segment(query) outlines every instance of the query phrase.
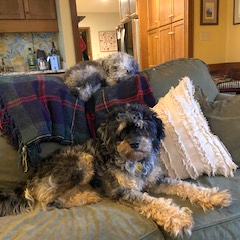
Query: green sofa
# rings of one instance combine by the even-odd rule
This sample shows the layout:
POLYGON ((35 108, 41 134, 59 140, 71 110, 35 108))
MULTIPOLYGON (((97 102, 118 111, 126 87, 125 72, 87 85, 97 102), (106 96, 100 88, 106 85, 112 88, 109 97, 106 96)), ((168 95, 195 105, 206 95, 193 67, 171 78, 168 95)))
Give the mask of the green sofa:
MULTIPOLYGON (((97 204, 62 210, 56 209, 48 212, 36 207, 32 213, 3 217, 0 218, 0 240, 37 239, 51 240, 55 239, 68 240, 104 240, 112 239, 117 240, 138 240, 142 239, 151 240, 176 239, 164 232, 151 220, 147 219, 130 208, 108 199, 104 199, 97 204)), ((155 67, 144 70, 145 74, 149 77, 152 88, 157 99, 163 96, 167 93, 171 86, 176 86, 182 77, 187 76, 193 80, 195 86, 199 86, 203 92, 198 95, 198 99, 204 113, 209 121, 209 125, 215 134, 221 135, 220 138, 228 148, 236 164, 240 165, 240 146, 239 141, 236 142, 231 140, 232 136, 236 138, 240 133, 237 129, 240 124, 240 113, 229 111, 227 117, 221 109, 228 109, 228 104, 233 108, 239 108, 240 97, 220 93, 214 83, 208 69, 207 65, 200 60, 196 59, 178 59, 160 65, 155 67), (228 136, 228 130, 233 124, 234 128, 229 132, 233 135, 228 136)), ((220 176, 211 177, 203 176, 195 181, 191 180, 205 186, 214 187, 219 187, 219 189, 227 189, 231 192, 233 199, 232 203, 228 208, 217 209, 213 211, 204 212, 200 207, 191 205, 188 201, 184 201, 176 197, 164 196, 168 198, 173 198, 176 203, 180 205, 189 207, 193 211, 194 225, 191 237, 183 236, 182 239, 197 240, 235 240, 240 239, 240 171, 237 170, 234 177, 228 178, 220 176)), ((18 168, 18 155, 6 141, 3 137, 0 137, 0 187, 12 186, 16 185, 18 181, 24 181, 28 175, 23 173, 21 168, 18 168)), ((58 147, 54 144, 46 146, 43 154, 47 154, 58 147)))

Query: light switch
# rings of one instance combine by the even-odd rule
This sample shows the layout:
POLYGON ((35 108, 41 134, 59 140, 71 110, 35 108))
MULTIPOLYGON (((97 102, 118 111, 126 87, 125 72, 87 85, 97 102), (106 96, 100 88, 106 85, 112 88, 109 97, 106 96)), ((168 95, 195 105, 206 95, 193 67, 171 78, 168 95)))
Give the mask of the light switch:
POLYGON ((209 41, 210 39, 210 33, 208 32, 201 32, 200 35, 200 40, 203 41, 209 41))

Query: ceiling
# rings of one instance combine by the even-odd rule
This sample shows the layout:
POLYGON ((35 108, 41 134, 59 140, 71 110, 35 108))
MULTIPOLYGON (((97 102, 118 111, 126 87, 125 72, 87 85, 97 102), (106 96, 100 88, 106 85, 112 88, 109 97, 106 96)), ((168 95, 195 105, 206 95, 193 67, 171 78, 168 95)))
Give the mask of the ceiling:
POLYGON ((88 12, 119 12, 119 1, 117 0, 76 0, 77 9, 77 13, 88 12))

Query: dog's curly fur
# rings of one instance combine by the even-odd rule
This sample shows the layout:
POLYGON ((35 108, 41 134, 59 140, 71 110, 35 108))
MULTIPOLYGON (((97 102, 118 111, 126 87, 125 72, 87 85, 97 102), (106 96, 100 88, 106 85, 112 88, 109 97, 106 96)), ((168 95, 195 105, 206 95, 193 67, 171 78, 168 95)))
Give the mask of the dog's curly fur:
POLYGON ((155 193, 155 195, 161 193, 179 196, 184 199, 189 199, 191 203, 199 204, 204 210, 212 209, 216 206, 221 207, 228 206, 231 201, 231 195, 226 191, 220 191, 219 193, 217 188, 206 188, 190 183, 172 179, 165 177, 159 159, 159 147, 160 141, 164 136, 164 128, 160 119, 156 117, 156 113, 144 105, 132 104, 127 104, 112 111, 98 129, 98 137, 96 141, 90 140, 84 144, 66 148, 62 150, 57 154, 44 162, 34 177, 28 181, 27 186, 24 193, 18 202, 22 202, 22 205, 18 203, 16 197, 13 202, 13 193, 7 197, 6 193, 0 193, 0 215, 6 215, 28 211, 32 209, 34 198, 41 202, 44 207, 49 208, 55 207, 60 208, 75 206, 97 202, 100 198, 96 191, 100 194, 119 201, 123 204, 131 207, 148 218, 152 219, 166 231, 175 236, 186 234, 191 234, 191 229, 193 225, 193 221, 190 209, 177 206, 172 200, 161 197, 154 197, 149 194, 155 193))
POLYGON ((107 55, 106 57, 91 61, 83 61, 78 63, 74 66, 67 70, 64 76, 64 83, 70 90, 73 93, 81 99, 87 101, 99 88, 107 86, 111 86, 121 81, 126 80, 130 77, 135 76, 133 75, 139 71, 139 65, 132 56, 126 53, 122 52, 118 52, 107 55))

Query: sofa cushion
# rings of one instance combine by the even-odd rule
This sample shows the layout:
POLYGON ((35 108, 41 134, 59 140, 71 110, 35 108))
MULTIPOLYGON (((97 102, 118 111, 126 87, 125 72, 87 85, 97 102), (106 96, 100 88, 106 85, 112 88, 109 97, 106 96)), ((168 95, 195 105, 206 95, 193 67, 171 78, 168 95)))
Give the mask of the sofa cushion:
MULTIPOLYGON (((237 170, 234 177, 226 178, 221 176, 211 177, 203 176, 193 182, 206 187, 217 187, 221 190, 227 189, 232 195, 232 202, 230 206, 222 208, 218 208, 213 211, 209 210, 210 211, 205 212, 198 206, 192 205, 187 201, 181 200, 180 198, 171 196, 175 202, 183 207, 187 207, 191 209, 193 213, 194 224, 191 237, 184 236, 182 240, 209 240, 213 239, 230 240, 235 240, 239 239, 240 233, 240 183, 240 170, 237 170)), ((175 240, 177 239, 163 232, 166 240, 175 240)))
POLYGON ((68 209, 55 209, 51 211, 42 211, 37 207, 33 212, 26 214, 22 214, 14 217, 10 216, 0 218, 1 231, 0 232, 0 239, 41 239, 50 240, 54 239, 69 240, 91 239, 106 240, 138 240, 142 239, 147 240, 165 240, 160 230, 155 223, 136 212, 130 208, 106 199, 105 199, 94 205, 90 205, 68 209))
MULTIPOLYGON (((23 169, 19 160, 18 152, 9 144, 8 143, 6 138, 2 136, 0 136, 0 187, 14 187, 18 185, 19 183, 24 182, 28 179, 29 175, 32 173, 33 169, 31 168, 25 173, 23 169)), ((56 142, 42 142, 44 143, 40 143, 39 151, 39 158, 40 160, 48 156, 58 149, 65 147, 65 145, 62 145, 56 142)))
POLYGON ((177 86, 180 79, 187 76, 192 80, 195 86, 200 86, 211 102, 215 99, 219 92, 209 72, 208 66, 202 61, 198 59, 188 58, 181 58, 183 59, 178 59, 170 61, 148 69, 147 69, 142 72, 146 73, 150 80, 151 85, 155 96, 158 99, 166 94, 172 86, 177 86))
POLYGON ((240 143, 239 139, 240 133, 240 96, 238 95, 227 98, 222 100, 211 102, 206 99, 206 96, 203 95, 200 89, 196 92, 196 96, 201 106, 203 112, 207 119, 212 132, 217 135, 228 149, 235 163, 240 166, 240 143))
POLYGON ((163 97, 159 101, 153 108, 162 120, 165 128, 166 136, 161 142, 161 152, 160 157, 166 168, 169 177, 176 178, 185 179, 190 177, 196 179, 204 173, 208 175, 213 175, 220 174, 226 176, 233 176, 233 170, 236 170, 236 166, 233 161, 229 153, 218 137, 212 134, 205 118, 198 103, 194 97, 194 93, 195 89, 191 81, 187 76, 180 81, 177 87, 173 88, 163 97))

